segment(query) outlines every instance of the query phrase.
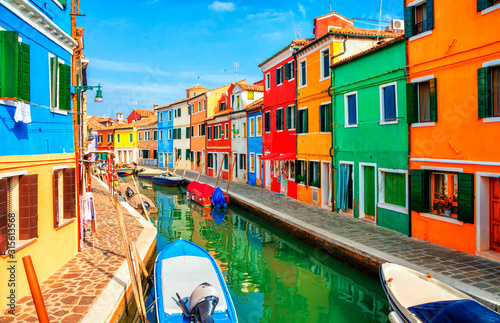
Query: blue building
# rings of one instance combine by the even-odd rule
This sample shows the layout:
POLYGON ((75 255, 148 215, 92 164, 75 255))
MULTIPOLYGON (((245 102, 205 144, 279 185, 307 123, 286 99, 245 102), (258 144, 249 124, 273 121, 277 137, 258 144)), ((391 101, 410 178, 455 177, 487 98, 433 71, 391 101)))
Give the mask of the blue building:
POLYGON ((175 159, 173 156, 173 141, 174 137, 173 130, 174 120, 174 113, 173 109, 172 104, 157 108, 158 120, 158 143, 159 163, 159 167, 164 167, 173 168, 175 163, 175 159))
MULTIPOLYGON (((43 281, 71 258, 78 250, 78 223, 76 215, 77 198, 75 180, 78 172, 75 154, 71 90, 71 66, 73 51, 79 46, 71 35, 70 6, 65 0, 42 1, 34 0, 0 1, 0 120, 0 136, 2 143, 0 160, 0 281, 8 281, 8 262, 21 262, 21 258, 29 254, 36 265, 38 280, 43 281)), ((26 276, 18 272, 16 276, 15 296, 17 300, 29 291, 26 276)), ((8 307, 9 288, 0 288, 0 308, 8 307)))
POLYGON ((246 107, 245 109, 247 113, 248 135, 247 133, 248 141, 248 184, 255 186, 259 186, 263 187, 262 174, 263 168, 261 164, 261 158, 263 149, 262 138, 262 116, 263 98, 260 98, 246 107))

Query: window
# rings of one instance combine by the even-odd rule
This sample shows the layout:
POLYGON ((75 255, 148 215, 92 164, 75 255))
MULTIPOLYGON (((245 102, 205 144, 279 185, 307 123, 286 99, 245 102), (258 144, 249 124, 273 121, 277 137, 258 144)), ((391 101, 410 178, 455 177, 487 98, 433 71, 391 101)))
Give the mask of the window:
POLYGON ((325 79, 330 77, 330 69, 329 65, 330 61, 330 49, 328 48, 326 48, 320 51, 321 67, 321 79, 325 79))
POLYGON ((276 110, 276 130, 278 131, 282 131, 283 129, 283 108, 280 108, 276 110))
POLYGON ((108 134, 108 142, 112 142, 113 140, 113 134, 108 134))
POLYGON ((229 125, 227 122, 225 125, 225 139, 228 139, 229 137, 229 125))
POLYGON ((153 159, 157 160, 158 158, 158 151, 157 150, 153 150, 153 159))
POLYGON ((290 130, 295 129, 295 106, 293 105, 286 107, 286 129, 290 130))
POLYGON ((231 108, 235 107, 234 106, 234 95, 231 95, 231 108))
POLYGON ((288 168, 289 172, 288 177, 289 175, 289 180, 295 180, 295 162, 293 161, 289 161, 286 163, 289 163, 289 167, 288 168))
POLYGON ((499 117, 500 115, 500 66, 494 66, 490 67, 486 67, 478 69, 478 118, 499 117))
POLYGON ((235 96, 236 103, 236 107, 239 108, 240 106, 240 96, 238 95, 235 96))
POLYGON ((236 137, 237 129, 236 131, 236 126, 234 123, 232 126, 232 138, 235 138, 236 137))
POLYGON ((249 137, 254 137, 255 133, 254 122, 254 118, 252 117, 253 118, 249 118, 249 137))
POLYGON ((384 181, 378 185, 383 188, 383 191, 379 198, 381 203, 388 204, 392 205, 397 207, 406 208, 406 172, 381 171, 381 181, 384 181))
POLYGON ((249 171, 253 173, 254 171, 255 173, 255 155, 254 153, 250 153, 249 156, 249 164, 250 168, 249 171))
POLYGON ((270 78, 270 73, 267 73, 265 76, 265 82, 266 90, 269 90, 270 88, 270 83, 271 85, 270 78))
POLYGON ((197 151, 196 157, 197 155, 196 162, 199 167, 199 163, 201 162, 201 152, 199 151, 197 151))
POLYGON ((351 93, 345 94, 345 127, 353 126, 357 126, 358 122, 357 111, 357 92, 355 92, 351 93))
POLYGON ((302 109, 298 110, 297 123, 297 133, 308 133, 308 112, 307 108, 302 109))
POLYGON ((201 101, 199 101, 198 104, 198 112, 201 111, 201 101))
POLYGON ((203 124, 201 126, 201 136, 205 136, 205 130, 206 126, 207 125, 203 124))
POLYGON ((241 137, 245 138, 247 137, 247 133, 246 122, 243 122, 243 136, 241 137))
POLYGON ((474 198, 475 193, 474 186, 474 174, 460 173, 452 173, 437 171, 411 169, 411 201, 412 211, 424 213, 432 213, 453 218, 466 223, 474 223, 474 213, 475 205, 474 198))
POLYGON ((320 163, 316 161, 309 161, 309 173, 308 182, 309 186, 316 187, 320 187, 321 178, 320 167, 320 163))
POLYGON ((432 79, 425 81, 407 84, 407 99, 408 123, 412 123, 437 122, 437 102, 436 83, 436 79, 432 77, 432 79))
POLYGON ((261 136, 262 134, 261 116, 258 116, 257 119, 257 136, 261 136))
POLYGON ((102 143, 102 140, 103 138, 101 134, 99 134, 98 137, 98 143, 102 143))
POLYGON ((205 98, 203 101, 203 110, 206 110, 207 108, 207 102, 205 98))
POLYGON ((247 95, 248 100, 254 100, 254 93, 253 91, 249 91, 248 90, 247 95))
POLYGON ((212 153, 208 153, 207 156, 207 167, 209 168, 213 168, 213 155, 212 153))
POLYGON ((213 139, 212 138, 212 130, 211 128, 213 127, 209 126, 208 125, 207 138, 209 140, 213 139))
POLYGON ((434 27, 434 11, 433 0, 429 0, 420 5, 405 7, 405 38, 409 38, 416 35, 426 32, 431 31, 434 27))
MULTIPOLYGON (((2 58, 0 61, 0 97, 5 98, 18 98, 26 101, 30 101, 30 46, 18 41, 18 31, 0 31, 0 53, 2 53, 2 58)), ((62 88, 61 95, 67 96, 59 98, 66 104, 59 107, 68 110, 71 109, 66 105, 70 103, 69 83, 66 74, 67 70, 66 65, 63 65, 61 76, 61 84, 62 88)))
POLYGON ((320 132, 331 132, 332 130, 332 113, 331 104, 324 104, 319 107, 320 121, 320 132))
POLYGON ((174 139, 172 137, 172 129, 168 129, 168 135, 167 139, 170 140, 174 139))
POLYGON ((396 88, 396 84, 382 85, 380 88, 380 94, 381 116, 381 124, 385 123, 396 122, 397 124, 397 111, 396 88))
POLYGON ((138 134, 138 141, 142 141, 142 132, 139 131, 138 134))
POLYGON ((276 69, 276 85, 281 85, 283 82, 283 67, 280 66, 280 67, 276 69))
POLYGON ((306 178, 307 178, 306 173, 306 161, 304 160, 296 160, 295 163, 295 167, 296 175, 295 182, 301 184, 305 184, 306 178))
POLYGON ((66 110, 71 110, 71 95, 70 91, 71 81, 71 69, 69 65, 64 64, 64 61, 54 56, 50 56, 50 71, 51 107, 66 110))
POLYGON ((299 81, 299 86, 302 87, 307 85, 307 77, 306 72, 307 74, 306 67, 306 60, 302 60, 299 64, 300 68, 299 75, 300 83, 299 81))
POLYGON ((159 122, 162 122, 163 118, 163 112, 160 112, 159 117, 159 122))
POLYGON ((150 151, 146 149, 147 150, 141 150, 142 156, 142 158, 147 159, 151 158, 150 157, 150 151))
POLYGON ((267 133, 271 131, 271 124, 270 115, 270 111, 266 111, 264 116, 265 118, 265 132, 267 133))
POLYGON ((153 140, 156 141, 157 139, 157 133, 158 135, 157 130, 154 130, 153 133, 153 140))
POLYGON ((168 113, 168 121, 171 121, 172 119, 172 110, 169 110, 168 113))
POLYGON ((185 149, 185 158, 186 160, 190 159, 190 149, 185 149))
POLYGON ((174 117, 177 117, 177 110, 174 110, 174 117))
POLYGON ((133 142, 133 134, 131 134, 133 133, 129 134, 129 142, 133 142))
POLYGON ((177 111, 177 117, 181 117, 181 108, 178 108, 177 111))
POLYGON ((500 0, 478 0, 477 3, 477 10, 478 12, 493 6, 499 4, 500 4, 500 0))
POLYGON ((150 141, 151 137, 150 139, 150 131, 145 131, 144 134, 144 140, 146 141, 150 141))
POLYGON ((219 127, 220 126, 217 125, 213 126, 213 139, 216 140, 218 139, 218 131, 219 127))
POLYGON ((188 106, 188 115, 191 115, 191 107, 193 107, 193 114, 194 112, 194 104, 192 105, 188 104, 187 108, 188 106))
POLYGON ((246 162, 247 164, 246 154, 240 154, 239 159, 240 166, 240 170, 246 170, 246 162))
POLYGON ((75 168, 67 168, 65 169, 57 169, 53 171, 53 224, 55 228, 59 227, 66 222, 75 218, 76 216, 76 204, 75 168))
POLYGON ((117 134, 116 137, 118 139, 115 141, 119 143, 120 141, 120 134, 117 134))
POLYGON ((226 102, 221 102, 219 107, 219 111, 223 111, 226 110, 226 102))
POLYGON ((191 128, 189 127, 187 127, 185 128, 186 138, 190 138, 191 133, 190 132, 191 128))
POLYGON ((294 61, 287 62, 284 66, 285 80, 290 80, 294 79, 294 61))
POLYGON ((224 154, 223 167, 224 170, 228 170, 229 169, 228 164, 228 154, 224 154))
POLYGON ((182 153, 181 149, 177 149, 176 152, 176 160, 178 160, 182 159, 182 153))

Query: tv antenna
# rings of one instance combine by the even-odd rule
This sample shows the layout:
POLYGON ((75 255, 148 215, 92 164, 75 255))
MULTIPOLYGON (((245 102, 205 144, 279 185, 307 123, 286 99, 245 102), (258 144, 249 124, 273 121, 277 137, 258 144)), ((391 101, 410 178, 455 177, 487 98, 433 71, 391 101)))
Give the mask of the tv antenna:
POLYGON ((378 44, 379 41, 380 32, 380 28, 382 13, 382 4, 383 0, 381 0, 380 3, 379 21, 378 24, 377 41, 378 44))
POLYGON ((238 72, 239 62, 234 62, 236 77, 236 81, 238 81, 238 72))
POLYGON ((297 29, 296 32, 296 39, 300 39, 300 29, 297 29))
POLYGON ((331 0, 329 0, 329 13, 333 12, 332 11, 331 2, 331 0))

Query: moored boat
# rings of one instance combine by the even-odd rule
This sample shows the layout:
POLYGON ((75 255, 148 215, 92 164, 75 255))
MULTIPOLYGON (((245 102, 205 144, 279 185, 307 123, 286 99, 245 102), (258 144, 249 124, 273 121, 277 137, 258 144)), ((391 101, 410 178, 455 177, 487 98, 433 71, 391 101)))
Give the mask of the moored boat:
POLYGON ((198 322, 207 322, 226 323, 237 322, 236 312, 226 284, 221 271, 214 258, 205 250, 199 246, 186 240, 180 239, 169 245, 159 253, 155 263, 154 272, 154 288, 156 295, 156 307, 157 321, 161 323, 188 322, 192 319, 198 322))
POLYGON ((135 172, 135 168, 119 168, 121 169, 116 169, 116 172, 119 177, 123 177, 133 175, 135 172))
MULTIPOLYGON (((195 181, 193 181, 186 187, 190 197, 190 199, 203 206, 208 207, 212 205, 212 196, 214 192, 215 188, 213 186, 195 181)), ((229 198, 227 194, 223 192, 224 199, 227 206, 229 203, 229 198)))
POLYGON ((175 175, 161 174, 151 178, 151 180, 154 184, 166 186, 177 186, 183 183, 184 182, 184 178, 180 176, 175 175))
POLYGON ((138 177, 147 179, 151 179, 156 176, 164 174, 165 174, 169 173, 165 171, 151 170, 146 170, 138 173, 138 177))
POLYGON ((389 320, 393 323, 400 323, 404 322, 415 323, 439 322, 444 323, 480 322, 487 323, 500 322, 500 314, 489 309, 479 303, 466 294, 431 277, 431 274, 424 274, 403 266, 391 263, 387 263, 380 266, 380 277, 382 285, 393 310, 389 315, 389 320))

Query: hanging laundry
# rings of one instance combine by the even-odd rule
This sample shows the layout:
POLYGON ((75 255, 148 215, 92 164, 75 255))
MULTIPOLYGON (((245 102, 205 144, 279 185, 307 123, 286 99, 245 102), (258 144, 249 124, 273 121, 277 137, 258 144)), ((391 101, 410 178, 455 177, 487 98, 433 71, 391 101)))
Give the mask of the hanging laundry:
POLYGON ((23 102, 15 101, 16 113, 15 111, 14 119, 16 122, 20 122, 27 123, 27 124, 31 123, 31 116, 30 105, 23 102))

